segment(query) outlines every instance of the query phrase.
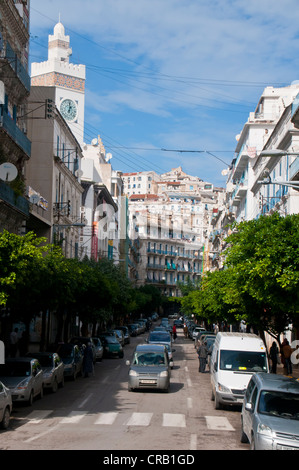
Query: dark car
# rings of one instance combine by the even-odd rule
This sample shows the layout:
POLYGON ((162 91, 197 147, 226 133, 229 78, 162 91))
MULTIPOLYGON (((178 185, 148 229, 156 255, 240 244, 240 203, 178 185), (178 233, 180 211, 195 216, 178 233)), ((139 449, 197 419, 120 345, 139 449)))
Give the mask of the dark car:
POLYGON ((81 350, 81 351, 84 356, 84 350, 88 343, 90 343, 92 349, 93 355, 93 362, 95 365, 97 358, 96 348, 92 338, 90 337, 76 336, 78 337, 73 337, 69 342, 73 344, 77 344, 81 350))
POLYGON ((113 335, 108 333, 104 333, 99 335, 100 338, 102 342, 104 349, 104 357, 116 357, 123 358, 124 356, 123 348, 114 334, 113 335))
POLYGON ((124 335, 124 340, 125 344, 129 344, 130 342, 130 334, 128 326, 119 326, 115 329, 119 329, 123 331, 124 335))
POLYGON ((48 349, 53 352, 57 352, 64 364, 64 373, 65 379, 69 377, 74 381, 78 375, 82 375, 83 355, 78 345, 69 343, 62 343, 60 344, 54 344, 50 345, 48 349))

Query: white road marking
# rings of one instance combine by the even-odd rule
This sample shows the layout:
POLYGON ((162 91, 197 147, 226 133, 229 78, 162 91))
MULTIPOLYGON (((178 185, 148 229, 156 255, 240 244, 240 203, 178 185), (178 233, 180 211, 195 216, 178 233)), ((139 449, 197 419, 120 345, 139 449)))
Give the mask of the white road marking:
POLYGON ((92 393, 90 394, 89 394, 85 400, 78 405, 78 408, 82 408, 89 400, 93 395, 93 393, 92 393))
POLYGON ((162 426, 169 427, 186 427, 185 415, 183 414, 174 414, 164 413, 163 416, 163 421, 162 426))
POLYGON ((197 435, 195 434, 191 434, 190 441, 190 446, 189 450, 197 450, 197 435))
POLYGON ((88 413, 85 411, 72 411, 67 417, 63 418, 60 422, 62 424, 77 423, 88 413))
POLYGON ((192 409, 193 405, 193 402, 191 397, 188 397, 187 400, 187 407, 188 409, 192 409))
POLYGON ((96 420, 94 424, 112 425, 118 415, 118 412, 104 412, 100 414, 100 415, 96 420))
POLYGON ((131 417, 130 418, 127 422, 126 424, 129 426, 148 426, 150 423, 153 413, 132 413, 131 417))
POLYGON ((54 411, 52 410, 34 410, 36 411, 32 411, 27 417, 27 420, 28 418, 30 424, 37 424, 39 423, 54 411))
POLYGON ((214 430, 218 430, 233 431, 235 430, 231 425, 229 421, 226 417, 214 416, 205 416, 208 429, 214 430))

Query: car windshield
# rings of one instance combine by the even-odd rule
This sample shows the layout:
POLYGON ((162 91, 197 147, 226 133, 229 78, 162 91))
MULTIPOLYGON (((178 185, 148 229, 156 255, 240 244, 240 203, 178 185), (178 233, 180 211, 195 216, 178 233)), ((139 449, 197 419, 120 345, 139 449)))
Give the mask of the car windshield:
POLYGON ((277 391, 262 391, 260 395, 258 410, 260 413, 277 417, 298 420, 299 422, 299 394, 289 393, 277 391))
POLYGON ((220 369, 228 371, 249 372, 266 371, 267 367, 266 354, 261 352, 245 351, 241 351, 221 350, 220 359, 220 369))
POLYGON ((0 365, 0 376, 11 377, 21 377, 30 376, 31 374, 31 366, 29 362, 14 362, 12 363, 7 363, 3 365, 0 365))
POLYGON ((105 336, 104 339, 107 342, 105 343, 114 344, 119 344, 117 338, 114 336, 105 336))
POLYGON ((135 365, 144 366, 164 366, 165 364, 165 358, 163 354, 152 352, 145 353, 135 352, 133 360, 133 364, 135 365))
POLYGON ((169 334, 164 334, 160 332, 161 333, 152 333, 149 338, 149 341, 162 342, 171 342, 171 339, 169 334))
POLYGON ((60 347, 59 348, 59 356, 64 359, 65 358, 73 357, 74 355, 74 346, 70 345, 64 345, 60 347))

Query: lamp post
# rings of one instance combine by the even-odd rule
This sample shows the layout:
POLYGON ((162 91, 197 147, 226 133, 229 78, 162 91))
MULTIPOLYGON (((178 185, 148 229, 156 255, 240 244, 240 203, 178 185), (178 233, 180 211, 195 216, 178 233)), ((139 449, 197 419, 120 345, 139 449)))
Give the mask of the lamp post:
POLYGON ((264 157, 281 157, 287 155, 294 156, 298 156, 299 154, 298 152, 289 152, 285 150, 277 149, 271 149, 267 150, 264 150, 260 152, 259 156, 264 157))

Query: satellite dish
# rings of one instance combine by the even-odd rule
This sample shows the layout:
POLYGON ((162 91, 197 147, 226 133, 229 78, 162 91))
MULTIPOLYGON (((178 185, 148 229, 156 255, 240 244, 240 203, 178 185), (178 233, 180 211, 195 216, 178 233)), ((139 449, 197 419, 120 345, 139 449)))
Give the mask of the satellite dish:
POLYGON ((227 169, 223 169, 225 170, 222 170, 221 174, 222 176, 226 176, 228 174, 229 170, 227 169))
POLYGON ((93 146, 97 146, 98 145, 98 141, 97 138, 94 138, 91 142, 91 143, 93 146))
POLYGON ((40 200, 40 196, 37 194, 32 194, 29 199, 32 204, 38 204, 40 200))
POLYGON ((106 156, 105 160, 106 160, 107 163, 111 158, 112 160, 112 154, 111 153, 107 153, 106 156))
POLYGON ((11 163, 7 162, 0 165, 0 178, 1 180, 9 182, 14 180, 17 176, 18 175, 18 171, 16 167, 11 163))

